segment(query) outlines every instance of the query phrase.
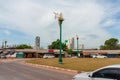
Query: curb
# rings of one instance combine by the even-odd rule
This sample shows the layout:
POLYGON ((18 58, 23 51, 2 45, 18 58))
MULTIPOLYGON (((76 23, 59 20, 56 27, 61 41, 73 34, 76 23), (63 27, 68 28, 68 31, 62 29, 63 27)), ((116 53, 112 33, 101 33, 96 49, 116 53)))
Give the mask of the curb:
POLYGON ((5 63, 8 62, 16 61, 23 60, 32 60, 30 58, 26 59, 27 58, 8 58, 6 59, 0 59, 0 61, 5 63))
POLYGON ((23 59, 25 58, 20 59, 14 58, 10 58, 6 59, 0 59, 2 63, 3 62, 8 62, 20 60, 30 60, 28 59, 23 59))
POLYGON ((34 67, 47 69, 55 71, 57 71, 65 73, 72 74, 73 75, 78 74, 78 71, 76 70, 67 69, 56 67, 44 65, 33 64, 31 63, 21 62, 21 64, 34 67))

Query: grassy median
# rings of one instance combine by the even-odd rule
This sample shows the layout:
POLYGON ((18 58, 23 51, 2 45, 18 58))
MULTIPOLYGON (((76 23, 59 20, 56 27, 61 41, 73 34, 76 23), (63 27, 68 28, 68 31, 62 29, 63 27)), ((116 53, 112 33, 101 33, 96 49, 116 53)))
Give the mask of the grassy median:
POLYGON ((28 60, 25 62, 35 64, 46 65, 51 66, 64 68, 68 69, 77 70, 78 72, 81 71, 89 71, 94 70, 101 67, 113 64, 120 64, 120 58, 106 58, 102 59, 94 58, 63 58, 63 64, 58 64, 58 58, 46 59, 41 59, 43 58, 40 59, 28 60))

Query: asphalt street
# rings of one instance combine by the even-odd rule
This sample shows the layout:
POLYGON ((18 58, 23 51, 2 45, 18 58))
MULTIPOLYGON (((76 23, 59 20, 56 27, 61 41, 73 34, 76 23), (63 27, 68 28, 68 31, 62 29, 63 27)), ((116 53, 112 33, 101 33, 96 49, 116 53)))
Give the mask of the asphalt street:
POLYGON ((0 80, 71 80, 73 76, 73 75, 68 74, 54 71, 45 69, 32 67, 24 65, 23 65, 19 63, 21 61, 13 61, 9 62, 0 62, 0 80))

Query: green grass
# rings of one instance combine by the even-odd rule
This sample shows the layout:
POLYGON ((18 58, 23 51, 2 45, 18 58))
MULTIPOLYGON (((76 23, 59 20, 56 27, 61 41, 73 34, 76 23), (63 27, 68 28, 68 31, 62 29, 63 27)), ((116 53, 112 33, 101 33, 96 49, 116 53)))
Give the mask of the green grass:
POLYGON ((51 59, 40 59, 28 60, 25 62, 35 64, 46 65, 51 66, 64 68, 68 69, 77 70, 78 72, 81 71, 91 71, 101 67, 113 64, 120 64, 120 58, 106 58, 102 59, 92 58, 63 58, 63 64, 58 64, 58 58, 55 58, 51 59))

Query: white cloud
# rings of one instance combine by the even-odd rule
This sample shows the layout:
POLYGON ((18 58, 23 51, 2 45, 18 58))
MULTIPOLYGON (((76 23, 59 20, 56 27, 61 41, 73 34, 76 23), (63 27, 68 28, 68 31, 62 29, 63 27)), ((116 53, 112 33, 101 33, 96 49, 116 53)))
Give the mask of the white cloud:
POLYGON ((103 25, 111 25, 115 22, 111 19, 111 17, 109 21, 105 21, 101 26, 101 21, 105 20, 106 17, 111 16, 108 13, 109 10, 110 12, 110 5, 106 7, 106 5, 101 3, 97 2, 97 0, 73 0, 66 1, 64 0, 53 0, 49 1, 35 0, 19 0, 21 1, 16 0, 8 1, 10 0, 6 0, 4 1, 0 1, 1 2, 0 11, 1 14, 0 15, 1 21, 0 19, 0 24, 5 24, 7 27, 8 28, 15 30, 21 31, 32 36, 31 38, 32 38, 39 35, 40 36, 42 41, 42 45, 46 44, 45 45, 45 46, 52 41, 58 38, 59 38, 59 28, 56 20, 54 20, 54 16, 53 11, 63 12, 63 17, 64 15, 65 20, 63 23, 63 40, 71 37, 75 37, 76 35, 76 34, 80 36, 80 43, 85 44, 85 47, 89 48, 96 47, 97 47, 103 43, 104 43, 105 40, 110 37, 110 33, 109 35, 108 31, 104 30, 103 25))
POLYGON ((9 36, 10 34, 11 36, 11 32, 7 30, 5 30, 2 32, 9 36))

